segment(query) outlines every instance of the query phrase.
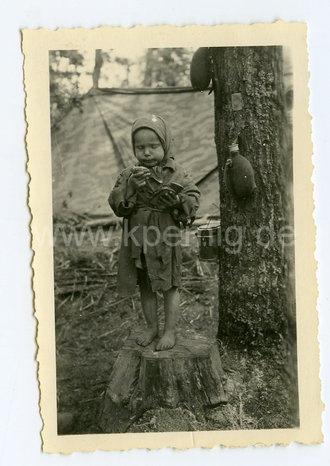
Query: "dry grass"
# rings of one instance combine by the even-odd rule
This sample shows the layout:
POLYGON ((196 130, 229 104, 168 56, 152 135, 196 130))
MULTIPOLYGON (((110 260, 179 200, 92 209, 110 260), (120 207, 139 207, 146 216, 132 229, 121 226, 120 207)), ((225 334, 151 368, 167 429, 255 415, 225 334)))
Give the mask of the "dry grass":
MULTIPOLYGON (((98 415, 116 356, 129 333, 144 325, 138 294, 133 298, 119 298, 116 292, 116 272, 120 235, 118 231, 112 238, 110 246, 100 243, 94 249, 87 239, 78 247, 66 247, 58 240, 55 249, 56 346, 58 418, 59 434, 99 433, 98 415)), ((134 432, 192 430, 281 428, 297 426, 296 383, 295 372, 288 365, 288 358, 283 354, 271 361, 260 353, 249 353, 242 348, 234 350, 222 345, 220 351, 226 375, 226 387, 230 402, 224 407, 191 412, 185 407, 148 411, 129 428, 134 432)), ((196 250, 184 248, 183 286, 181 296, 181 309, 180 330, 187 334, 197 332, 214 337, 217 327, 217 266, 213 264, 199 264, 196 260, 196 250)))

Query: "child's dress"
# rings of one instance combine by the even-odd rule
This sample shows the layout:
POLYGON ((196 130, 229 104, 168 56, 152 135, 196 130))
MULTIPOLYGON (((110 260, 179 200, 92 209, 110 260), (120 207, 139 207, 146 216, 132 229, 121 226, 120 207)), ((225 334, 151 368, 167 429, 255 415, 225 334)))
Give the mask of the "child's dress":
POLYGON ((153 191, 163 183, 175 182, 183 186, 183 190, 178 195, 181 203, 175 207, 179 209, 181 215, 192 222, 198 208, 200 193, 185 170, 175 162, 174 157, 166 157, 161 164, 150 170, 152 174, 145 185, 128 200, 126 196, 127 182, 132 172, 133 166, 126 169, 121 173, 109 197, 109 202, 115 214, 120 217, 124 217, 122 241, 119 258, 118 281, 118 291, 121 296, 128 296, 135 293, 138 275, 137 269, 145 269, 153 291, 161 290, 165 291, 175 286, 180 286, 181 280, 181 266, 182 260, 180 242, 180 229, 173 213, 173 208, 163 207, 160 202, 153 201, 153 191))

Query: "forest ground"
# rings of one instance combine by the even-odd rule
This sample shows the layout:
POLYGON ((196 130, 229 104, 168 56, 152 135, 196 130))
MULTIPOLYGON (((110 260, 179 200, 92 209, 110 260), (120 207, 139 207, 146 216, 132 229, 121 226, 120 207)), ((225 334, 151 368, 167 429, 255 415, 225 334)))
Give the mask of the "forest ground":
MULTIPOLYGON (((58 434, 76 434, 99 433, 98 418, 115 359, 126 338, 144 325, 138 292, 133 298, 119 298, 116 292, 116 273, 121 229, 111 232, 110 238, 99 230, 99 239, 95 242, 95 235, 80 235, 79 246, 74 240, 68 245, 69 230, 65 229, 65 235, 57 234, 54 251, 55 297, 57 391, 58 417, 58 434)), ((292 362, 295 358, 294 349, 284 351, 244 348, 228 342, 218 342, 225 375, 224 382, 228 398, 228 405, 210 409, 201 409, 193 412, 184 407, 172 409, 162 408, 147 411, 129 427, 129 432, 146 432, 290 428, 298 425, 296 382, 295 372, 292 368, 292 362)), ((199 333, 215 338, 218 324, 218 264, 198 263, 196 242, 192 240, 192 245, 183 247, 183 282, 181 297, 179 328, 181 333, 199 333)), ((160 298, 159 321, 163 322, 162 303, 160 298)))

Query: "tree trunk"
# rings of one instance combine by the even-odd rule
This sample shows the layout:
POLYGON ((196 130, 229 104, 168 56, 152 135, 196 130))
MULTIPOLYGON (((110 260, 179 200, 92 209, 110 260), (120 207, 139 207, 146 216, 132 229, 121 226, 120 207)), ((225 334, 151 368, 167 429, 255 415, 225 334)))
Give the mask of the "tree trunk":
POLYGON ((93 76, 93 87, 94 89, 98 89, 99 85, 99 81, 101 70, 103 63, 103 59, 102 52, 100 49, 96 49, 95 52, 95 61, 93 73, 92 78, 93 76))
POLYGON ((219 287, 219 322, 218 337, 228 339, 233 343, 257 346, 278 343, 287 337, 289 329, 294 339, 294 315, 295 311, 294 288, 294 247, 287 245, 290 239, 293 244, 293 238, 285 235, 293 231, 291 127, 287 120, 286 104, 283 85, 282 46, 262 47, 227 47, 210 49, 213 66, 213 78, 215 98, 215 136, 218 158, 220 186, 221 244, 219 251, 220 276, 219 287), (236 200, 223 183, 224 166, 229 156, 228 145, 238 141, 240 153, 249 160, 254 170, 257 190, 250 198, 236 200))
POLYGON ((146 410, 161 407, 174 408, 181 405, 192 409, 197 406, 202 407, 209 407, 228 402, 223 387, 223 373, 217 343, 201 336, 196 335, 188 338, 178 337, 177 343, 171 350, 161 351, 155 351, 155 342, 144 348, 135 343, 135 338, 128 339, 120 352, 114 365, 105 397, 100 418, 100 426, 104 432, 125 432, 130 425, 146 410))

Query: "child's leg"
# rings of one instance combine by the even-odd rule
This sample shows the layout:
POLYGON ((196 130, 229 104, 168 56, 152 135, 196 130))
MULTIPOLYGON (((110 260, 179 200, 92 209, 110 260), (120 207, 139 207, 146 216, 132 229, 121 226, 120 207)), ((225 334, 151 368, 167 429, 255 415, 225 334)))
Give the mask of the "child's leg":
POLYGON ((179 292, 177 287, 173 287, 168 290, 163 292, 164 298, 165 323, 164 334, 158 343, 156 349, 159 350, 164 350, 172 348, 175 344, 175 330, 178 314, 180 301, 180 297, 179 292))
POLYGON ((143 277, 142 273, 139 278, 139 283, 141 299, 141 303, 144 315, 147 325, 147 327, 141 335, 137 337, 136 342, 142 346, 146 346, 151 343, 158 334, 157 306, 157 294, 153 292, 148 281, 146 274, 143 277))

